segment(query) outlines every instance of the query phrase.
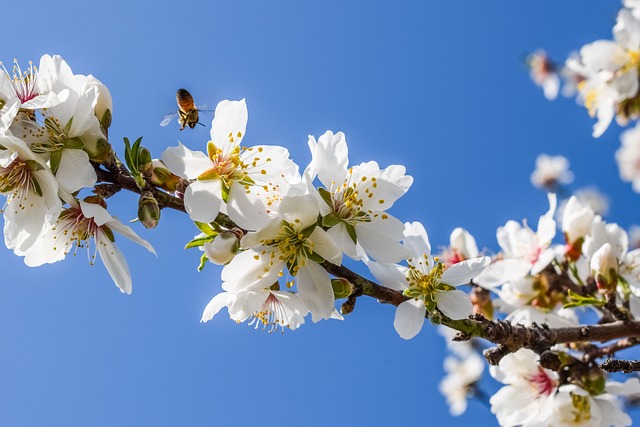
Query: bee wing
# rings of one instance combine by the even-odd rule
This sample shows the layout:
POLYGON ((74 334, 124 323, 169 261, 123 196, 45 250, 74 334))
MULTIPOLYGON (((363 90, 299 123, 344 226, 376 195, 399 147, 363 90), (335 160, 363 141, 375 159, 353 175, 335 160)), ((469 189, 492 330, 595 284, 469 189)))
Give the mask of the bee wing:
POLYGON ((178 113, 174 113, 172 114, 166 115, 160 123, 160 126, 167 126, 172 120, 174 118, 178 115, 178 113))

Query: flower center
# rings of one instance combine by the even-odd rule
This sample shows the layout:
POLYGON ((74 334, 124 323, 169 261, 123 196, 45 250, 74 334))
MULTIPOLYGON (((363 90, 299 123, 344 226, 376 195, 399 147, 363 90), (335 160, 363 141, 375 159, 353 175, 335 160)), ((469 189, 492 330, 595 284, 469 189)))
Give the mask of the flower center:
POLYGON ((262 330, 267 330, 269 334, 277 330, 279 326, 284 334, 284 328, 290 326, 290 318, 284 305, 273 293, 269 292, 268 296, 262 305, 259 311, 255 312, 248 324, 251 325, 255 324, 255 329, 257 329, 261 323, 263 325, 262 330))
POLYGON ((572 393, 570 393, 572 400, 572 406, 573 408, 572 413, 574 422, 581 422, 591 420, 590 401, 589 396, 585 396, 572 393))
POLYGON ((24 72, 19 65, 17 59, 14 59, 13 73, 12 71, 11 75, 0 61, 0 65, 9 79, 17 98, 23 103, 24 103, 34 98, 39 95, 36 88, 38 73, 37 67, 30 61, 27 69, 24 72))
POLYGON ((370 177, 363 176, 357 179, 353 178, 353 168, 350 168, 348 177, 343 184, 336 188, 331 187, 331 196, 333 204, 333 211, 337 217, 352 224, 359 222, 371 222, 371 211, 367 211, 363 210, 365 198, 370 198, 374 197, 374 192, 377 187, 376 177, 370 177))
POLYGON ((200 175, 198 179, 203 180, 218 179, 222 180, 225 187, 228 189, 233 181, 248 184, 252 183, 246 171, 248 165, 241 161, 240 155, 242 151, 240 147, 236 146, 229 152, 225 152, 210 141, 207 146, 207 154, 209 158, 213 163, 213 167, 200 175))
POLYGON ((555 380, 550 377, 543 369, 539 367, 538 369, 538 373, 527 378, 534 387, 539 395, 549 396, 555 389, 557 384, 556 384, 555 380))

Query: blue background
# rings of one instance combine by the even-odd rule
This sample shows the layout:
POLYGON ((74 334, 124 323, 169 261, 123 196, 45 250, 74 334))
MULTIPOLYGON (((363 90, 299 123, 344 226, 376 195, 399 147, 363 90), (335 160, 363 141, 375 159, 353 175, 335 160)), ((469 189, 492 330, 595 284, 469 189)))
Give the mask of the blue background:
MULTIPOLYGON (((191 1, 76 1, 36 2, 3 4, 1 59, 9 66, 15 56, 24 65, 46 53, 63 55, 75 73, 93 74, 109 87, 115 103, 110 139, 120 154, 122 137, 142 137, 155 156, 179 140, 191 148, 205 150, 211 116, 201 118, 208 126, 179 132, 177 124, 163 129, 158 124, 164 115, 175 111, 175 89, 189 88, 198 103, 214 108, 219 99, 247 99, 249 114, 246 145, 273 144, 286 146, 302 169, 310 159, 306 138, 329 130, 346 132, 352 164, 375 159, 383 166, 402 163, 415 179, 412 189, 390 211, 404 221, 422 221, 435 247, 446 245, 453 227, 462 226, 474 233, 479 245, 496 251, 495 229, 510 219, 535 221, 549 208, 544 193, 531 187, 529 177, 538 153, 566 155, 577 178, 573 188, 594 184, 612 200, 609 218, 625 227, 640 221, 639 196, 620 180, 614 158, 620 130, 615 124, 597 141, 591 137, 592 118, 570 98, 549 102, 529 79, 523 58, 540 46, 560 61, 587 42, 610 37, 619 3, 598 0, 481 1, 191 1)), ((83 249, 63 262, 31 270, 3 246, 0 255, 4 276, 0 289, 0 426, 46 426, 307 425, 496 425, 486 405, 473 399, 466 414, 453 418, 436 386, 443 376, 444 341, 429 324, 411 342, 400 339, 393 328, 394 309, 363 298, 345 321, 310 322, 295 332, 269 334, 229 321, 225 309, 207 325, 198 323, 205 305, 220 289, 219 269, 211 264, 201 273, 196 272, 199 251, 181 249, 197 232, 185 214, 165 210, 157 230, 146 230, 136 223, 132 227, 156 247, 158 258, 122 239, 118 241, 131 266, 134 285, 132 296, 121 295, 100 263, 90 268, 83 249)), ((109 201, 110 210, 125 222, 135 217, 135 197, 124 193, 109 201)))

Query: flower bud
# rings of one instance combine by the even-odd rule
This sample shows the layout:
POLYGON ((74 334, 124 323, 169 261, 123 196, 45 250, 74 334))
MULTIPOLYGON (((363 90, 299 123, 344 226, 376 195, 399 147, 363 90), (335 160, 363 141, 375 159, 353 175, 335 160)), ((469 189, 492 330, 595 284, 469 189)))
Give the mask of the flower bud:
POLYGON ((214 264, 223 265, 231 261, 237 252, 238 252, 240 239, 239 239, 237 234, 231 231, 222 231, 216 236, 212 242, 206 242, 204 245, 204 250, 209 260, 214 264))
POLYGON ((163 189, 169 192, 174 192, 176 191, 181 180, 177 175, 175 175, 169 171, 161 160, 155 159, 152 162, 153 169, 151 173, 150 181, 152 185, 163 189))
POLYGON ((138 156, 138 169, 144 176, 148 176, 152 174, 153 170, 153 164, 150 151, 144 147, 140 149, 138 156))
POLYGON ((334 294, 334 298, 337 299, 346 298, 350 296, 353 291, 353 287, 349 281, 343 278, 337 278, 331 280, 331 284, 333 289, 334 294))
POLYGON ((590 207, 582 205, 574 195, 569 200, 564 210, 562 222, 562 228, 567 246, 567 257, 573 261, 577 260, 581 252, 581 247, 585 237, 590 232, 595 215, 594 211, 590 207))
POLYGON ((449 260, 451 264, 469 259, 478 257, 479 253, 475 239, 468 231, 460 227, 456 227, 450 235, 450 246, 452 253, 449 260))
POLYGON ((112 98, 109 90, 105 85, 92 75, 88 75, 85 84, 85 90, 91 90, 94 86, 97 91, 97 98, 94 110, 96 116, 100 122, 101 126, 105 128, 109 128, 111 124, 111 119, 113 108, 112 98))
POLYGON ((141 223, 148 229, 156 227, 159 221, 161 213, 161 210, 156 199, 153 196, 151 192, 144 192, 141 196, 139 200, 138 207, 138 218, 141 223))
POLYGON ((590 265, 594 279, 595 279, 599 289, 604 292, 614 292, 617 285, 618 277, 618 261, 609 243, 605 243, 601 248, 596 251, 592 257, 590 265))
POLYGON ((89 156, 91 161, 97 163, 104 163, 108 159, 110 154, 112 150, 111 144, 105 138, 101 138, 95 144, 89 144, 85 145, 85 150, 89 156))

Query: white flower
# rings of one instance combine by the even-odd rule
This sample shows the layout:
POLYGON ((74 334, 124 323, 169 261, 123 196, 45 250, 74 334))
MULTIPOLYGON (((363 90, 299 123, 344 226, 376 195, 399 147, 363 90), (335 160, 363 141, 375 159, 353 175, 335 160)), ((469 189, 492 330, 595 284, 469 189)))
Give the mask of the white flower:
POLYGON ((556 187, 560 184, 570 184, 574 180, 573 173, 569 171, 569 161, 563 156, 551 156, 544 154, 540 154, 536 160, 536 168, 531 177, 531 181, 534 186, 538 188, 552 189, 556 187))
POLYGON ((207 154, 191 150, 181 144, 167 149, 162 155, 162 160, 172 173, 194 181, 187 188, 184 195, 185 208, 192 220, 206 223, 213 222, 219 213, 224 201, 226 211, 231 219, 239 226, 245 229, 254 230, 263 227, 270 219, 268 213, 276 209, 279 202, 286 192, 287 180, 296 181, 297 167, 290 159, 288 151, 284 147, 270 146, 256 146, 249 148, 242 147, 241 143, 245 133, 248 115, 245 100, 239 101, 222 101, 217 106, 211 129, 211 140, 207 145, 207 154))
POLYGON ((449 356, 444 359, 444 368, 448 375, 439 383, 439 390, 445 397, 449 406, 450 413, 455 416, 459 415, 465 412, 467 405, 467 399, 473 391, 473 386, 480 378, 484 369, 484 361, 477 353, 470 353, 465 357, 461 359, 455 357, 449 356))
POLYGON ((408 190, 413 181, 412 177, 405 175, 405 167, 394 164, 381 171, 376 162, 369 162, 348 168, 348 153, 344 133, 327 131, 316 143, 315 137, 309 136, 309 144, 312 154, 312 161, 305 171, 305 175, 311 182, 317 176, 324 187, 319 190, 320 207, 323 218, 323 225, 330 227, 328 233, 344 253, 356 260, 369 256, 380 262, 397 262, 406 258, 407 254, 399 242, 402 238, 403 225, 401 221, 385 212, 408 190))
MULTIPOLYGON (((69 94, 67 89, 62 88, 57 92, 53 91, 42 82, 48 78, 47 73, 43 76, 38 67, 29 62, 29 65, 26 70, 22 70, 17 60, 14 60, 14 65, 11 74, 0 61, 0 132, 5 132, 11 124, 18 113, 18 109, 28 110, 32 111, 38 109, 49 108, 63 102, 69 94)), ((44 55, 40 61, 40 65, 43 66, 43 61, 46 63, 48 55, 44 55)))
POLYGON ((547 399, 537 415, 538 419, 534 425, 540 426, 574 427, 578 426, 593 427, 625 427, 632 424, 632 419, 625 413, 617 396, 623 396, 640 392, 640 381, 636 378, 630 378, 624 383, 606 381, 604 393, 594 395, 575 384, 568 384, 560 386, 557 392, 552 399, 547 399))
POLYGON ((548 100, 554 100, 558 94, 560 86, 560 79, 556 71, 554 66, 549 59, 546 53, 542 50, 538 50, 527 57, 527 63, 530 68, 530 77, 535 83, 543 89, 544 95, 548 100))
POLYGON ((627 130, 621 134, 621 147, 616 151, 615 156, 619 169, 620 177, 623 181, 632 183, 632 187, 634 191, 640 193, 640 125, 636 125, 634 128, 627 130))
POLYGON ((254 291, 248 290, 233 292, 223 292, 217 295, 209 302, 204 311, 201 321, 206 322, 212 319, 222 307, 227 306, 231 320, 238 322, 243 322, 250 318, 249 325, 255 324, 256 329, 261 325, 270 332, 276 331, 279 327, 284 333, 284 327, 294 330, 304 323, 304 318, 309 312, 301 298, 295 293, 284 291, 276 291, 268 289, 254 291))
POLYGON ((531 426, 536 425, 540 411, 548 399, 552 399, 558 385, 558 375, 553 371, 542 368, 537 363, 537 356, 533 351, 526 349, 521 349, 516 352, 507 355, 502 359, 497 367, 491 367, 490 372, 496 379, 506 385, 493 395, 490 400, 491 412, 495 414, 501 426, 531 426))
POLYGON ((468 231, 460 227, 456 227, 452 232, 450 236, 450 243, 449 248, 445 249, 441 257, 442 260, 447 267, 465 260, 478 257, 479 255, 478 247, 474 238, 468 231))
POLYGON ((4 227, 4 235, 7 248, 17 251, 25 251, 34 244, 47 224, 55 220, 63 208, 58 193, 58 183, 48 167, 27 148, 23 141, 9 135, 0 136, 0 166, 0 193, 8 197, 3 208, 5 222, 4 227))
POLYGON ((78 201, 69 200, 71 206, 63 211, 57 220, 44 231, 35 244, 25 251, 18 254, 25 256, 24 261, 29 267, 34 267, 63 260, 72 249, 74 245, 78 248, 86 247, 91 265, 95 262, 96 250, 118 288, 124 293, 130 294, 132 289, 132 281, 126 260, 115 244, 114 232, 117 232, 155 254, 154 250, 148 242, 142 239, 130 228, 124 225, 116 218, 111 216, 104 207, 99 204, 102 200, 78 201), (90 253, 92 238, 94 242, 94 252, 90 253))
MULTIPOLYGON (((615 41, 599 40, 584 46, 580 49, 580 61, 568 61, 567 66, 583 76, 584 80, 578 84, 580 98, 588 110, 591 116, 597 116, 598 120, 593 129, 593 137, 599 137, 606 130, 616 114, 616 110, 620 103, 628 99, 635 97, 638 91, 638 52, 640 48, 640 23, 629 10, 622 9, 613 30, 615 41)), ((620 121, 627 117, 619 116, 620 121)))
POLYGON ((580 202, 576 196, 572 196, 567 203, 563 211, 562 224, 562 229, 567 245, 567 257, 575 261, 579 256, 582 249, 582 243, 591 230, 591 228, 595 215, 594 211, 589 207, 580 202))
POLYGON ((410 299, 400 304, 396 310, 394 326, 399 335, 405 339, 411 339, 421 330, 427 310, 431 312, 437 308, 444 314, 453 319, 463 319, 472 313, 472 305, 469 296, 455 287, 468 283, 479 274, 490 262, 490 257, 480 257, 459 262, 446 269, 444 265, 431 255, 431 248, 426 231, 420 222, 405 223, 404 245, 411 255, 408 261, 408 267, 398 265, 367 262, 372 274, 384 285, 393 289, 403 291, 410 299))
MULTIPOLYGON (((250 232, 241 239, 241 247, 248 249, 236 255, 222 270, 223 289, 230 292, 237 292, 241 290, 259 290, 270 286, 285 274, 285 268, 291 276, 296 278, 298 293, 311 313, 313 322, 330 318, 335 310, 333 291, 329 275, 318 263, 326 261, 339 265, 342 259, 342 254, 325 231, 317 225, 319 212, 316 200, 312 195, 304 196, 288 196, 283 199, 278 209, 278 216, 270 221, 264 228, 256 232, 250 232)), ((293 280, 287 285, 292 285, 293 280)))
POLYGON ((555 250, 550 246, 556 232, 556 224, 554 218, 556 207, 556 197, 555 193, 549 193, 548 198, 550 209, 539 219, 536 233, 525 222, 523 226, 516 222, 511 220, 497 230, 497 236, 498 242, 503 251, 504 257, 496 261, 481 273, 474 282, 484 287, 492 288, 506 282, 519 280, 530 274, 535 275, 548 266, 555 256, 555 250))
POLYGON ((639 226, 635 224, 630 227, 628 232, 630 249, 636 249, 640 248, 640 226, 639 226))

